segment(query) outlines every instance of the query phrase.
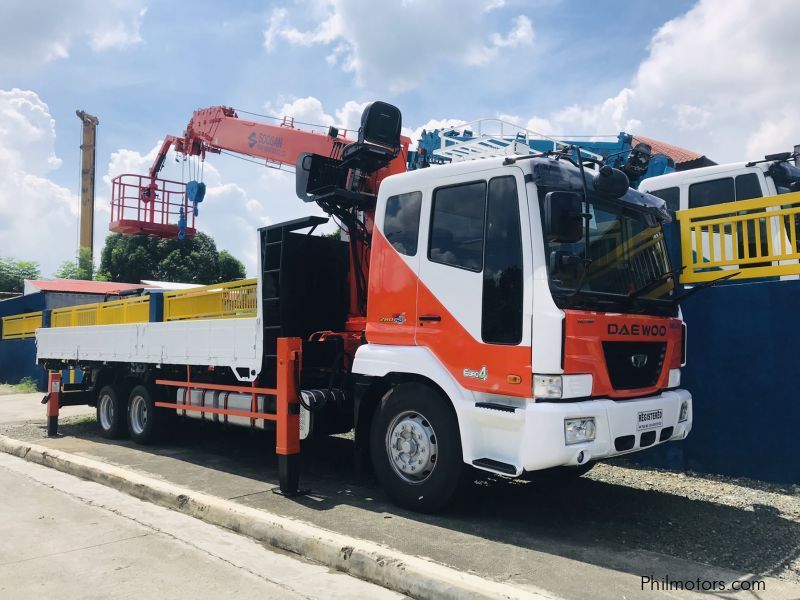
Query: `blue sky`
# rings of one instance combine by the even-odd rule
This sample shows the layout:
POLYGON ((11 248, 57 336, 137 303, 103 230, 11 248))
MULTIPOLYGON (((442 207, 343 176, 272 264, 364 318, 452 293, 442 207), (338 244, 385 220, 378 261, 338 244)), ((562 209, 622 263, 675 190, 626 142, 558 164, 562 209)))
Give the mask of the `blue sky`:
MULTIPOLYGON (((46 275, 74 252, 77 209, 80 123, 73 113, 78 107, 99 116, 97 244, 101 244, 107 220, 108 189, 102 178, 122 168, 146 170, 148 154, 166 133, 180 134, 194 109, 221 104, 272 114, 284 111, 309 120, 353 125, 363 103, 376 99, 391 101, 402 110, 407 133, 443 122, 501 115, 548 134, 612 134, 624 129, 701 151, 720 162, 754 157, 752 153, 783 150, 788 143, 800 143, 796 76, 787 57, 796 52, 796 10, 790 2, 753 3, 744 0, 567 2, 555 0, 410 0, 382 3, 366 0, 171 2, 152 0, 77 0, 71 3, 5 0, 0 31, 0 161, 0 255, 38 259, 46 275), (31 228, 46 231, 47 245, 32 241, 31 228)), ((255 258, 254 237, 247 237, 261 224, 296 217, 309 211, 293 197, 291 176, 216 156, 208 173, 211 192, 198 225, 247 262, 252 275, 255 258)))

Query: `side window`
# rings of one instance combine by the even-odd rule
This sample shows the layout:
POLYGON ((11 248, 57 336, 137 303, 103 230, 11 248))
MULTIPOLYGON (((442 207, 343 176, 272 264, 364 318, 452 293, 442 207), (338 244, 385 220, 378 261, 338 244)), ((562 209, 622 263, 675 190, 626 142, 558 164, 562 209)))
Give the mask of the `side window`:
POLYGON ((522 339, 523 287, 522 265, 523 261, 518 199, 516 179, 511 175, 492 179, 489 183, 485 235, 485 247, 483 281, 482 324, 482 340, 487 343, 518 344, 522 339))
POLYGON ((731 202, 736 199, 734 185, 734 179, 730 177, 691 184, 689 190, 689 208, 694 208, 713 205, 727 202, 731 202))
POLYGON ((486 196, 486 182, 482 181, 440 188, 434 192, 433 201, 429 250, 428 256, 431 261, 447 265, 480 272, 483 265, 483 243, 486 196))
POLYGON ((671 187, 658 190, 650 190, 648 193, 658 197, 666 202, 667 208, 670 212, 674 212, 680 210, 680 191, 678 187, 671 187))
POLYGON ((411 192, 392 196, 387 199, 384 223, 384 234, 386 238, 399 253, 410 256, 415 256, 417 252, 422 192, 411 192))
POLYGON ((736 196, 737 201, 759 198, 763 196, 760 183, 758 177, 754 172, 737 176, 735 180, 736 196))

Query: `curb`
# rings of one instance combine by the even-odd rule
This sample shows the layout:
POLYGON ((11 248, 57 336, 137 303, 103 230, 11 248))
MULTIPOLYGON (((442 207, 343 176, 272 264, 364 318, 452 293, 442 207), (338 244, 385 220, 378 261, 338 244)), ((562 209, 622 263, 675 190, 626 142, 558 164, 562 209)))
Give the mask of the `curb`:
POLYGON ((555 600, 555 596, 542 591, 529 591, 492 581, 417 557, 401 553, 376 543, 340 534, 300 521, 243 506, 227 500, 194 491, 98 461, 0 435, 0 451, 72 475, 111 487, 135 497, 188 515, 247 536, 272 546, 310 559, 329 567, 378 585, 423 600, 456 599, 509 599, 528 598, 540 600, 555 600))

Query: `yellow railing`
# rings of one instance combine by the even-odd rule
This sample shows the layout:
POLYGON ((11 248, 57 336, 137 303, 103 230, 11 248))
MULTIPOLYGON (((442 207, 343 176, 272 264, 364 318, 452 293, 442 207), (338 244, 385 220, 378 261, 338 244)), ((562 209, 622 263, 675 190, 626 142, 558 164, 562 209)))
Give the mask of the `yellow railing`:
POLYGON ((85 326, 115 324, 140 323, 149 321, 149 296, 138 296, 132 298, 112 301, 67 307, 53 310, 51 318, 51 327, 62 327, 85 326))
POLYGON ((698 283, 715 279, 733 270, 741 270, 736 280, 800 274, 800 249, 798 233, 800 226, 800 192, 776 196, 734 202, 678 211, 677 216, 680 226, 683 271, 681 275, 681 283, 698 283))
POLYGON ((20 339, 33 337, 36 329, 42 327, 42 311, 2 317, 2 339, 20 339))
MULTIPOLYGON (((257 315, 257 279, 251 279, 164 293, 164 321, 249 317, 257 315)), ((125 299, 60 308, 52 311, 50 327, 66 327, 140 323, 150 322, 150 296, 137 296, 125 299)), ((36 329, 42 327, 42 312, 36 312, 10 316, 2 318, 2 339, 19 339, 34 336, 36 329)))
POLYGON ((164 321, 246 317, 256 316, 257 310, 257 279, 249 279, 228 283, 218 284, 166 293, 164 295, 164 321))

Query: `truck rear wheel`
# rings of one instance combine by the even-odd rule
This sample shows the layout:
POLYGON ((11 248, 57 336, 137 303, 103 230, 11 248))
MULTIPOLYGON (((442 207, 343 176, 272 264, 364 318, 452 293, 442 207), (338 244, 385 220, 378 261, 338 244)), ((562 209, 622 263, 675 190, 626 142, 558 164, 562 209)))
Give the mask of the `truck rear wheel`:
POLYGON ((117 385, 107 385, 102 387, 97 397, 96 408, 97 421, 99 425, 102 436, 109 439, 117 439, 125 436, 127 432, 126 423, 126 399, 123 391, 117 385))
POLYGON ((428 386, 418 383, 408 383, 396 386, 385 396, 372 421, 370 441, 372 458, 376 476, 392 500, 401 506, 423 512, 433 512, 444 508, 453 498, 460 482, 463 465, 458 424, 452 409, 442 397, 428 386))
POLYGON ((137 385, 132 389, 128 400, 127 415, 127 424, 131 439, 140 444, 148 444, 155 441, 160 430, 159 421, 165 419, 161 409, 155 408, 153 393, 146 385, 137 385))

